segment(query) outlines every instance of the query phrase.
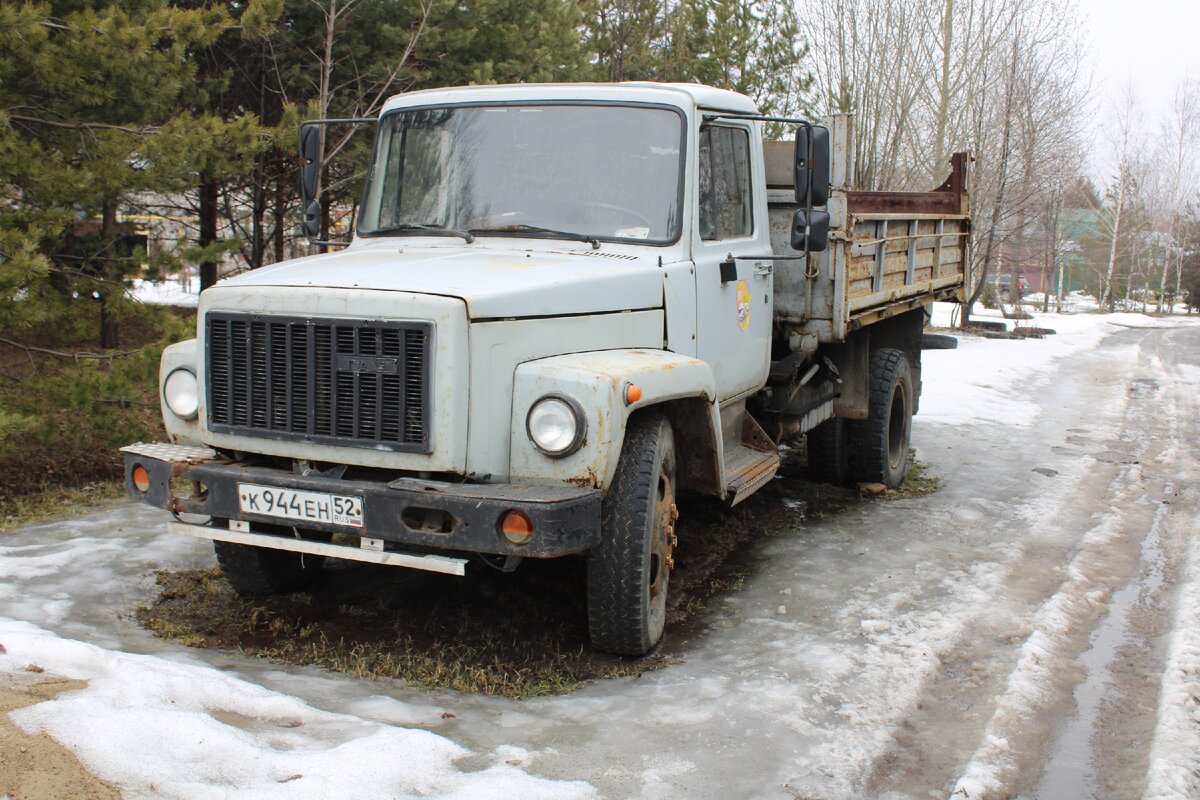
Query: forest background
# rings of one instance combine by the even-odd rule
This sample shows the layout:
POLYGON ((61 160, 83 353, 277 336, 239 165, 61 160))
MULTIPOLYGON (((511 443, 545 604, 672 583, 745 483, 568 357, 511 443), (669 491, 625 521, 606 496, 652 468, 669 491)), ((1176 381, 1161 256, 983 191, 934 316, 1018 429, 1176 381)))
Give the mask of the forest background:
MULTIPOLYGON (((133 280, 195 274, 204 286, 231 272, 252 269, 309 251, 297 231, 295 134, 302 118, 374 116, 388 97, 402 91, 477 83, 648 80, 700 82, 746 93, 767 113, 816 116, 845 110, 856 114, 856 184, 865 189, 929 189, 945 177, 950 152, 969 148, 973 154, 973 292, 988 301, 998 275, 1040 275, 1045 307, 1077 290, 1089 293, 1106 309, 1132 304, 1163 313, 1185 298, 1200 307, 1200 82, 1183 78, 1163 119, 1146 118, 1132 89, 1102 109, 1090 80, 1078 9, 1067 0, 815 0, 805 3, 739 0, 257 0, 201 3, 158 0, 0 2, 0 527, 71 501, 115 494, 119 445, 158 436, 157 359, 164 345, 193 335, 193 314, 137 302, 129 290, 133 280), (139 229, 170 223, 174 246, 150 247, 139 229), (1088 175, 1093 147, 1104 148, 1109 171, 1101 181, 1088 175), (1105 116, 1100 142, 1087 134, 1097 113, 1105 116)), ((347 127, 329 132, 322 222, 326 236, 344 236, 352 219, 370 138, 347 127)))

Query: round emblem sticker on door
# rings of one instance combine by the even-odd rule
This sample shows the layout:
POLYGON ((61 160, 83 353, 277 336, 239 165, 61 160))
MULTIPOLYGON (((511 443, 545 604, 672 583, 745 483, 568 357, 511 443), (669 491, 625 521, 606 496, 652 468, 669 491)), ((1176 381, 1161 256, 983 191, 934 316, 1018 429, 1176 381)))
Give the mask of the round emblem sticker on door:
POLYGON ((738 280, 736 287, 737 317, 739 328, 745 331, 749 325, 751 309, 751 293, 745 280, 738 280))

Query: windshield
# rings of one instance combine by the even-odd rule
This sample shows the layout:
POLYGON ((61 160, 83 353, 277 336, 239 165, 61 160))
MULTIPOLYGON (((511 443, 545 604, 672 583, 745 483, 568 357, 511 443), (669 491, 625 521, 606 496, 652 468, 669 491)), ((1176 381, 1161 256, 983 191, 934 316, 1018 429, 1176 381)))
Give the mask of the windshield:
POLYGON ((408 110, 386 115, 382 122, 358 230, 361 235, 429 235, 433 233, 622 240, 664 244, 677 240, 680 229, 683 120, 679 112, 661 107, 551 104, 547 105, 463 106, 408 110))

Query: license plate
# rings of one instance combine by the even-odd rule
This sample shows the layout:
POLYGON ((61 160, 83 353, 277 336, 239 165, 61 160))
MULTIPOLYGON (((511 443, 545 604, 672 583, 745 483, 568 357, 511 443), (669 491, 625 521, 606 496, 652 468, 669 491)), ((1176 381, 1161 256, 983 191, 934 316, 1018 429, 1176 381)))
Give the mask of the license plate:
POLYGON ((363 527, 363 498, 353 496, 295 490, 253 484, 238 483, 240 508, 243 513, 261 515, 302 522, 318 522, 359 528, 363 527))

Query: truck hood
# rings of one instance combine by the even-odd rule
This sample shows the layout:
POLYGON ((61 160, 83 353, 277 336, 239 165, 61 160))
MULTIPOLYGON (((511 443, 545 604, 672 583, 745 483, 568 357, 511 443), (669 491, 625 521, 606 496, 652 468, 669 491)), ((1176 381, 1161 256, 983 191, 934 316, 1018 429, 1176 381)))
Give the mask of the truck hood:
POLYGON ((652 259, 615 251, 593 250, 566 252, 497 248, 490 239, 485 250, 476 244, 415 246, 409 245, 358 247, 339 252, 304 258, 254 270, 220 282, 216 288, 293 287, 349 288, 407 292, 461 298, 466 304, 471 319, 512 318, 613 312, 662 307, 663 298, 662 272, 652 259))

